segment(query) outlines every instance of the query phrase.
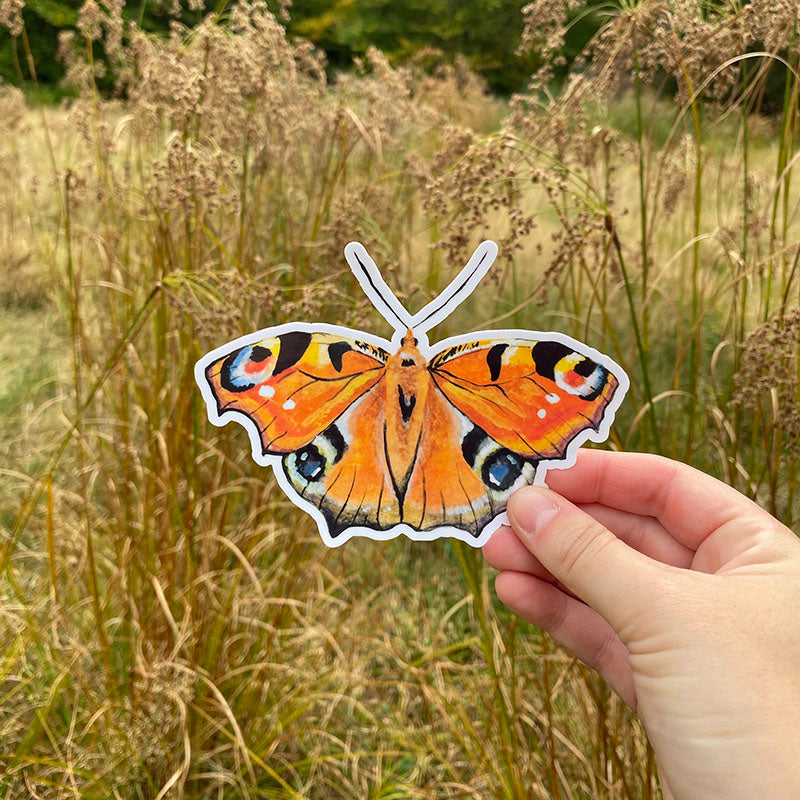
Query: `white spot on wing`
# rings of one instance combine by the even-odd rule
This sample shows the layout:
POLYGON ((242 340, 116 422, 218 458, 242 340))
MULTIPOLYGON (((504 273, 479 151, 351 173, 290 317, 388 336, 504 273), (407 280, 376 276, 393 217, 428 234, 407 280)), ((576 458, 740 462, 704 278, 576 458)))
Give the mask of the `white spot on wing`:
POLYGON ((558 403, 560 400, 559 396, 553 393, 548 393, 545 398, 549 403, 554 404, 558 403))
POLYGON ((295 408, 295 402, 291 399, 287 399, 283 404, 283 409, 288 410, 295 408))
POLYGON ((266 398, 270 398, 274 396, 275 390, 273 386, 266 384, 261 386, 258 393, 262 397, 266 398))
POLYGON ((546 416, 547 411, 543 408, 542 408, 537 411, 537 415, 540 419, 544 419, 546 416))

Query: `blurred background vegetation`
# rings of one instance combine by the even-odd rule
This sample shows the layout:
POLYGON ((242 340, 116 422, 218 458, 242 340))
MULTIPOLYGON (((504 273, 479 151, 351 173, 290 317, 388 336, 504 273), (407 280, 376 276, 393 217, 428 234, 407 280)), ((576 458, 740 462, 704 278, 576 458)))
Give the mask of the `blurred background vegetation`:
MULTIPOLYGON (((454 0, 334 0, 296 0, 286 20, 288 35, 306 38, 325 51, 330 70, 351 68, 355 58, 363 58, 370 47, 377 47, 395 64, 413 59, 443 57, 452 62, 457 56, 466 58, 470 68, 483 77, 492 91, 505 95, 524 89, 531 72, 538 66, 536 51, 518 52, 523 28, 523 0, 494 0, 484 3, 465 3, 454 0)), ((58 57, 59 32, 75 30, 83 0, 34 0, 26 4, 23 14, 33 56, 41 85, 46 88, 45 96, 58 97, 66 90, 59 84, 65 71, 58 57)), ((197 24, 205 14, 215 11, 214 3, 199 4, 195 10, 142 0, 123 4, 121 11, 124 20, 148 32, 165 34, 174 20, 188 27, 197 24)), ((561 50, 568 65, 602 24, 603 0, 597 0, 572 21, 569 33, 561 50)), ((6 29, 0 31, 0 77, 16 86, 20 84, 20 61, 24 62, 24 54, 16 50, 14 39, 6 29)), ((114 83, 110 76, 99 82, 102 88, 110 90, 114 83)), ((103 46, 95 45, 95 59, 103 60, 103 46)))
POLYGON ((606 446, 677 457, 729 482, 791 526, 800 512, 800 190, 794 176, 800 147, 798 13, 794 0, 736 2, 535 0, 527 4, 346 0, 279 6, 248 0, 215 6, 0 0, 0 612, 0 798, 21 798, 283 798, 651 800, 660 796, 655 760, 637 720, 592 672, 498 605, 479 553, 459 542, 353 541, 333 551, 255 462, 241 428, 210 426, 191 370, 199 355, 245 332, 301 318, 387 333, 342 260, 346 241, 362 240, 408 308, 418 309, 448 283, 483 237, 500 243, 499 261, 473 296, 434 332, 434 339, 492 326, 563 331, 615 358, 633 382, 606 446))

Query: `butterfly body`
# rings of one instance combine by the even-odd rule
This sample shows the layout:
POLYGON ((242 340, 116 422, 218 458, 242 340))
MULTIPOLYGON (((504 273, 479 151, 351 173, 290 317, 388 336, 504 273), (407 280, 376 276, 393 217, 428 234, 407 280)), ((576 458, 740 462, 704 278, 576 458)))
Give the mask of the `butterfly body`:
POLYGON ((408 331, 401 343, 401 348, 386 360, 382 406, 384 410, 383 433, 384 447, 389 474, 402 511, 409 482, 413 472, 420 444, 423 437, 425 420, 431 418, 428 403, 431 380, 426 361, 418 349, 412 331, 408 331))

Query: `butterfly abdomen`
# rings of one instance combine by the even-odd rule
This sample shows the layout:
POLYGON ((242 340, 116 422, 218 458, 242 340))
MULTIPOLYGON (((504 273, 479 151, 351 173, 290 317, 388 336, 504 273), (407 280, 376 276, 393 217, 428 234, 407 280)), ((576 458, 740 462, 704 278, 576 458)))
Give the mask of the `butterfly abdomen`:
POLYGON ((412 332, 408 331, 402 342, 399 351, 387 360, 385 380, 385 416, 383 442, 385 455, 394 490, 400 503, 401 513, 408 483, 417 460, 418 448, 426 416, 426 403, 431 384, 431 378, 427 368, 427 362, 417 347, 412 332))

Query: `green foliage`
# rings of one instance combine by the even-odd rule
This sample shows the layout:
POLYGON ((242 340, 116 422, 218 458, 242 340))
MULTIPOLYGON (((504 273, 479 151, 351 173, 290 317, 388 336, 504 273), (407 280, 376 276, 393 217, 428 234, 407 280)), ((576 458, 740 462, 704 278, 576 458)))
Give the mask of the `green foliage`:
MULTIPOLYGON (((437 51, 440 58, 449 62, 462 55, 473 70, 483 77, 492 91, 505 94, 525 89, 531 72, 540 64, 536 53, 517 53, 523 28, 522 8, 527 0, 495 0, 463 3, 452 0, 298 0, 292 5, 288 29, 290 35, 306 38, 324 50, 332 69, 347 69, 372 46, 384 52, 394 64, 437 51)), ((82 0, 34 0, 26 4, 23 15, 39 82, 56 86, 65 71, 57 57, 59 32, 75 29, 82 0)), ((171 16, 162 3, 125 3, 122 15, 127 22, 135 21, 144 31, 167 33, 171 16)), ((20 74, 30 79, 21 47, 5 29, 0 28, 0 78, 15 85, 21 85, 20 74)), ((564 49, 565 61, 569 64, 600 26, 602 19, 595 13, 578 18, 568 32, 564 49)), ((188 27, 196 24, 204 12, 225 7, 208 1, 202 14, 182 10, 177 20, 188 27)), ((97 48, 95 59, 103 60, 102 48, 97 48)))
MULTIPOLYGON (((56 59, 58 30, 73 27, 77 19, 77 13, 81 3, 69 0, 36 0, 26 6, 23 12, 25 27, 39 82, 46 84, 56 84, 63 75, 63 69, 56 59)), ((7 82, 17 85, 22 83, 20 74, 29 77, 25 54, 22 45, 4 28, 0 25, 0 78, 7 82)))
POLYGON ((55 28, 61 28, 72 27, 77 23, 78 17, 78 9, 81 3, 73 2, 59 2, 59 0, 32 0, 32 2, 27 3, 27 7, 34 15, 55 28))
POLYGON ((451 59, 458 54, 465 56, 473 69, 484 77, 492 90, 505 93, 523 88, 535 63, 535 55, 517 55, 523 24, 521 10, 526 0, 497 0, 464 3, 452 0, 335 0, 300 0, 293 5, 290 29, 314 42, 325 50, 332 64, 345 66, 373 45, 395 60, 404 60, 425 49, 435 48, 451 59))
MULTIPOLYGON (((43 99, 60 97, 64 90, 60 84, 66 70, 58 57, 59 34, 63 31, 75 31, 83 0, 31 0, 26 3, 22 14, 37 81, 43 89, 43 99)), ((23 44, 0 24, 0 79, 13 85, 30 85, 33 81, 23 44)), ((144 31, 167 34, 172 17, 165 6, 159 2, 149 4, 143 0, 136 3, 125 3, 122 14, 125 24, 134 23, 144 31)), ((192 12, 183 9, 177 20, 190 27, 200 21, 204 12, 192 12)), ((96 44, 94 55, 96 61, 105 61, 102 46, 96 44)), ((110 90, 112 82, 110 77, 100 84, 110 90)), ((213 7, 213 3, 209 3, 208 8, 213 7)))

